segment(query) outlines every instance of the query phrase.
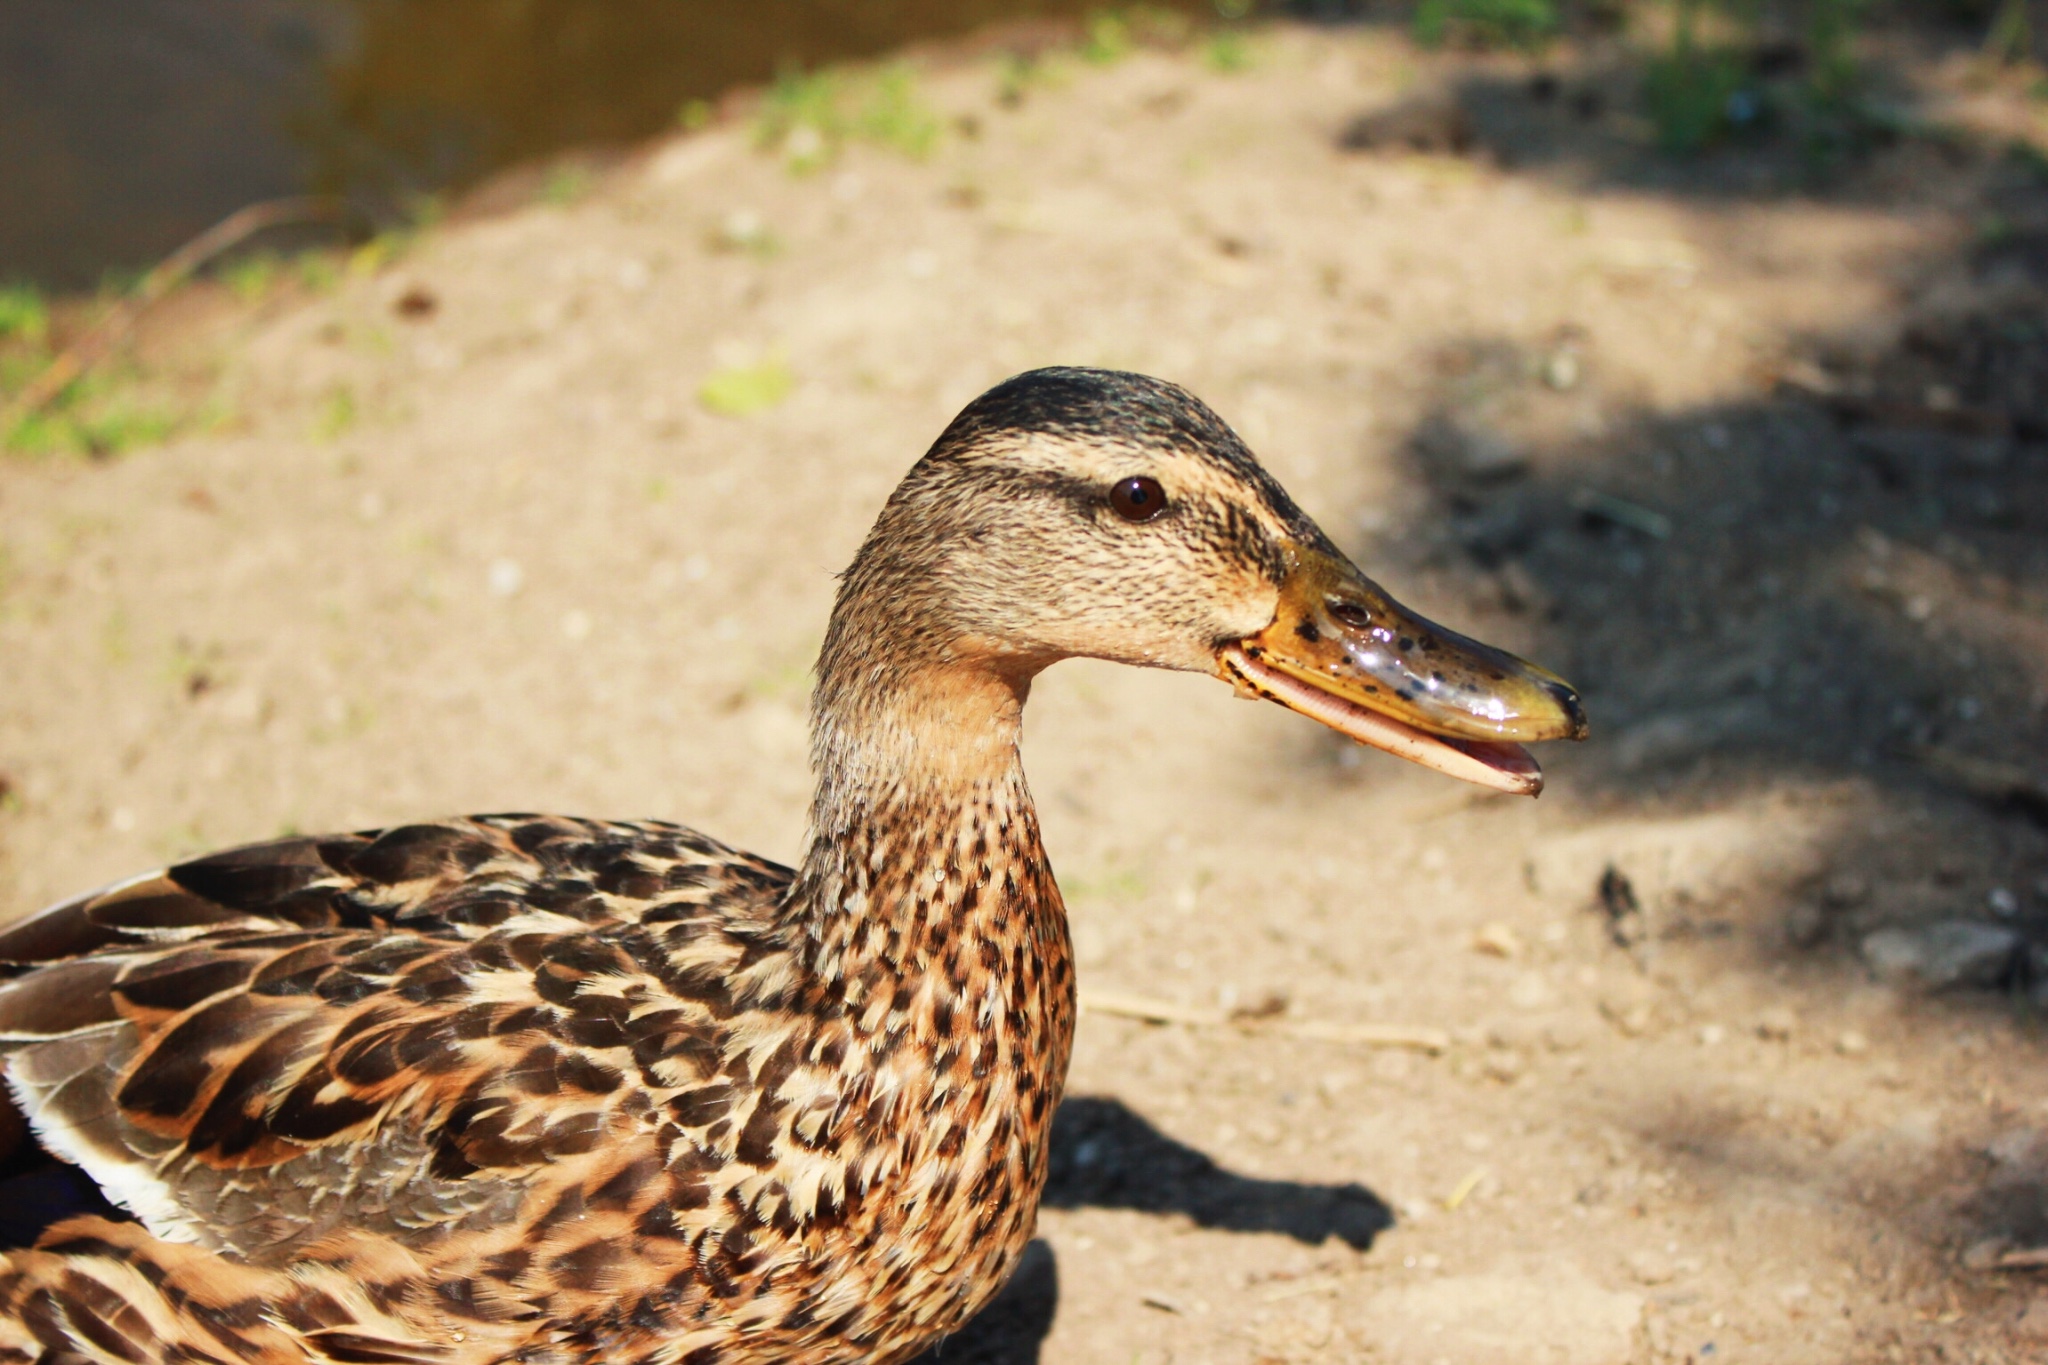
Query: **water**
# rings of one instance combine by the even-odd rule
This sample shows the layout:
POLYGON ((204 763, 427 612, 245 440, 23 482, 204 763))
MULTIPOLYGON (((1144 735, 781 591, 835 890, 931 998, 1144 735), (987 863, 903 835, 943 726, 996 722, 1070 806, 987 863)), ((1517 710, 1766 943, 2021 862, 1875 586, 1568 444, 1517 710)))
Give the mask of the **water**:
MULTIPOLYGON (((504 165, 575 146, 629 142, 671 126, 684 103, 769 78, 779 69, 870 56, 922 39, 959 34, 998 20, 1081 15, 1103 0, 0 0, 0 277, 67 287, 92 283, 108 269, 143 266, 240 205, 312 189, 339 190, 355 201, 389 209, 414 194, 460 186, 504 165)), ((1202 0, 1180 0, 1173 8, 1207 10, 1202 0)))

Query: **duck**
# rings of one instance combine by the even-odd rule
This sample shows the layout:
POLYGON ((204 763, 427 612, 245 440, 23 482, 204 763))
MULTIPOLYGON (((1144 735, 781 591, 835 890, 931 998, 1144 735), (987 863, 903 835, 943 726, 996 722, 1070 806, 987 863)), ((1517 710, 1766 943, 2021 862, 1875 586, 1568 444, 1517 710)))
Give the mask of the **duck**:
POLYGON ((1073 656, 1207 674, 1364 744, 1498 792, 1535 795, 1543 779, 1525 744, 1586 735, 1580 696, 1554 674, 1411 613, 1342 555, 1218 415, 1181 387, 1134 373, 1067 367, 1022 373, 971 401, 895 488, 839 584, 809 707, 814 790, 803 853, 790 868, 669 822, 501 813, 237 847, 130 879, 0 928, 0 1062, 20 1150, 80 1175, 102 1201, 0 1255, 0 1362, 262 1365, 719 1365, 904 1361, 965 1324, 1002 1285, 1032 1234, 1078 1009, 1067 921, 1020 762, 1020 719, 1036 675, 1073 656))

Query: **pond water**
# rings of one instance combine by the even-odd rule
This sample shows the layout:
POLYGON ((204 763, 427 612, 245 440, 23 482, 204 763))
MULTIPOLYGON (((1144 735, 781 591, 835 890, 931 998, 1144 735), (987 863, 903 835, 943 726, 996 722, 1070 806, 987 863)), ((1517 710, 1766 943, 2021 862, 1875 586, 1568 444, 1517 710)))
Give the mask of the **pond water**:
MULTIPOLYGON (((780 69, 871 56, 917 40, 959 34, 1002 19, 1075 16, 1103 6, 1103 0, 0 0, 0 277, 63 286, 89 285, 108 269, 144 265, 242 204, 318 188, 385 208, 566 147, 627 142, 672 125, 684 103, 769 78, 780 69)), ((1213 0, 1176 0, 1171 9, 1213 11, 1213 0)))

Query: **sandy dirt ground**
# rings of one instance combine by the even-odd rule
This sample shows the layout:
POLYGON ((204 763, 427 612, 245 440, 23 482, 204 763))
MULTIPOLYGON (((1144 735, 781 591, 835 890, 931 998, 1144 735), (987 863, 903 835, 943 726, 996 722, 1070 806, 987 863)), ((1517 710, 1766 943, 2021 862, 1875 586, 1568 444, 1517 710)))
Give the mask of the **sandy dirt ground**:
POLYGON ((802 706, 833 583, 893 482, 966 399, 1037 363, 1113 364, 1177 379, 1216 406, 1365 569, 1432 617, 1538 658, 1583 686, 1596 738, 1550 755, 1542 801, 1496 800, 1340 741, 1209 681, 1073 662, 1044 677, 1028 711, 1027 762, 1073 917, 1085 991, 1163 1001, 1192 1023, 1084 1016, 1040 1246, 1004 1301, 940 1359, 1065 1362, 2004 1362, 2048 1355, 2048 1301, 2021 1262, 2048 1238, 2048 1076, 2034 985, 2048 940, 2048 448, 2048 190, 1999 140, 2039 114, 1933 49, 1901 49, 1901 88, 1948 131, 1879 149, 1814 194, 1783 189, 1786 159, 1738 152, 1675 170, 1651 156, 1619 70, 1596 50, 1527 59, 1425 56, 1379 30, 1275 27, 1255 39, 1249 71, 1217 73, 1191 52, 1048 64, 1020 91, 995 56, 959 57, 923 78, 949 133, 925 162, 861 144, 801 176, 732 121, 649 148, 567 196, 507 188, 331 289, 248 304, 196 293, 156 330, 155 356, 205 369, 231 419, 221 430, 110 460, 0 463, 0 914, 226 843, 455 812, 521 809, 675 818, 784 861, 795 857, 807 791, 802 706), (1364 1023, 1443 1032, 1435 1052, 1314 1037, 1364 1023), (748 369, 771 407, 721 416, 699 388, 748 369), (1357 118, 1410 109, 1422 151, 1357 118))

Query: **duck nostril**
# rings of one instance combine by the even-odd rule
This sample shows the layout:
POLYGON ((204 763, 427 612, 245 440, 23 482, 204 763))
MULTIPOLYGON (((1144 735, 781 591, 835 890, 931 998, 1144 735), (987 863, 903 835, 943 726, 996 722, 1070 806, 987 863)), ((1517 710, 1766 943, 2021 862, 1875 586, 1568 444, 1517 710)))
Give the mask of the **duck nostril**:
POLYGON ((1372 623, 1371 613, 1363 606, 1353 602, 1334 599, 1326 600, 1326 610, 1331 617, 1342 625, 1354 629, 1367 629, 1372 623))
POLYGON ((1584 739, 1589 732, 1589 723, 1580 698, 1576 690, 1567 685, 1561 683, 1551 685, 1550 690, 1563 709, 1570 727, 1569 738, 1584 739))

